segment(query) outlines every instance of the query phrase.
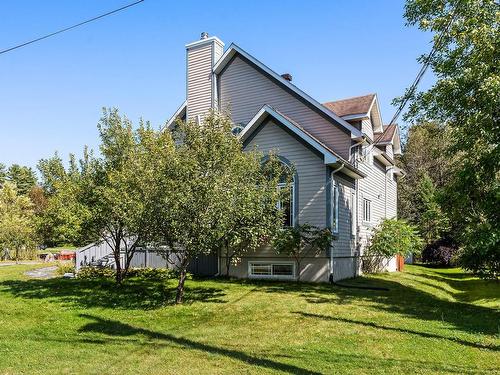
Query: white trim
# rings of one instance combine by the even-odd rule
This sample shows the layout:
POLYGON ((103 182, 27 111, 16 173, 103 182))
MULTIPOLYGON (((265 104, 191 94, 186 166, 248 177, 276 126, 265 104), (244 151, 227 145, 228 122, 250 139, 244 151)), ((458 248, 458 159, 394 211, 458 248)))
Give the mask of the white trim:
POLYGON ((357 119, 370 118, 370 117, 369 113, 361 113, 357 114, 353 114, 344 116, 341 117, 345 120, 352 120, 357 119))
POLYGON ((377 94, 374 94, 374 98, 369 110, 370 116, 370 118, 372 122, 373 131, 375 134, 376 130, 373 122, 373 120, 371 117, 371 111, 374 104, 376 101, 377 105, 378 115, 379 125, 378 129, 382 131, 383 133, 383 122, 380 108, 378 99, 377 94))
POLYGON ((188 49, 195 47, 201 46, 208 43, 215 42, 219 44, 223 47, 226 45, 218 38, 219 37, 213 36, 205 39, 201 39, 187 44, 184 46, 188 49))
MULTIPOLYGON (((163 129, 168 128, 172 125, 180 114, 187 106, 187 100, 185 100, 182 104, 175 112, 170 118, 165 125, 163 129)), ((186 114, 187 116, 187 113, 186 114)))
POLYGON ((295 262, 291 261, 279 261, 253 260, 248 262, 248 278, 257 279, 281 279, 288 280, 292 279, 292 280, 296 278, 296 266, 295 262), (292 265, 292 275, 272 275, 272 265, 292 265), (253 275, 251 271, 254 264, 270 265, 271 269, 271 275, 253 275))
POLYGON ((324 164, 332 164, 338 162, 339 158, 328 150, 318 142, 291 122, 268 105, 264 105, 258 113, 253 117, 240 134, 241 141, 243 141, 257 128, 267 115, 271 115, 295 134, 321 153, 324 155, 324 164))
POLYGON ((332 233, 337 234, 339 233, 339 198, 340 192, 339 185, 338 181, 334 177, 334 171, 331 174, 331 206, 330 210, 331 220, 331 227, 332 233))
POLYGON ((304 92, 259 61, 236 45, 233 42, 215 65, 213 69, 215 74, 219 74, 226 65, 236 53, 240 54, 278 81, 311 104, 338 124, 344 127, 351 132, 351 137, 356 138, 362 136, 362 132, 357 129, 346 121, 324 106, 304 92))

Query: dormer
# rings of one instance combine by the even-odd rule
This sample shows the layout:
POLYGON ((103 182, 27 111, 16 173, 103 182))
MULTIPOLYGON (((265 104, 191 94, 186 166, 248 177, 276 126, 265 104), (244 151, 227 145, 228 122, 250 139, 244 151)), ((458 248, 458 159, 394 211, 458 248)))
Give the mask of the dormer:
POLYGON ((374 133, 381 132, 383 131, 383 123, 376 93, 361 96, 324 103, 322 104, 347 121, 360 130, 371 140, 374 141, 374 133))

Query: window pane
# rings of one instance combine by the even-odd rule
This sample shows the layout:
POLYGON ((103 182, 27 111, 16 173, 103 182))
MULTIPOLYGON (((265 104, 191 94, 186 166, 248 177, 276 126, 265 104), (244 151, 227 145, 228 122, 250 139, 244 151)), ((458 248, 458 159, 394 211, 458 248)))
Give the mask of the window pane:
MULTIPOLYGON (((294 190, 293 186, 294 185, 290 186, 290 194, 285 196, 283 200, 278 201, 278 209, 283 211, 284 226, 293 226, 293 202, 294 190)), ((285 185, 280 184, 279 188, 281 189, 285 189, 285 185)))
POLYGON ((271 265, 269 264, 252 264, 251 267, 251 274, 254 275, 272 275, 271 270, 271 265))
POLYGON ((273 275, 278 276, 293 276, 293 265, 291 264, 273 264, 273 275))

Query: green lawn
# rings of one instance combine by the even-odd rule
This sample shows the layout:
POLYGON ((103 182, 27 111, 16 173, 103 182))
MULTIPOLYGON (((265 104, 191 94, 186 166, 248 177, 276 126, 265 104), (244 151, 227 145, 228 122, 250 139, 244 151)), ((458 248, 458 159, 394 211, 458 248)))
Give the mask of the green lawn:
POLYGON ((407 265, 406 272, 359 278, 350 284, 384 287, 390 291, 350 289, 326 285, 208 281, 188 281, 187 304, 180 306, 172 305, 174 283, 130 280, 120 289, 110 283, 61 279, 43 280, 27 280, 22 273, 35 266, 0 267, 0 374, 170 374, 205 373, 231 374, 250 373, 348 373, 362 374, 388 373, 500 373, 500 284, 477 280, 455 269, 433 269, 407 265))

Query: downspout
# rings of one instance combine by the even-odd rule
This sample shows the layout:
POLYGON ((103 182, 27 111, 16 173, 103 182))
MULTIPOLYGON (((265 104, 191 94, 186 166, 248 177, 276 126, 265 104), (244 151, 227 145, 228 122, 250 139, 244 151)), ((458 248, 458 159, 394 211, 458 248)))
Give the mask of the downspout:
MULTIPOLYGON (((334 268, 333 251, 333 247, 331 244, 330 249, 330 272, 329 281, 333 283, 334 268)), ((330 179, 332 179, 333 175, 340 171, 340 170, 344 168, 345 164, 340 164, 342 165, 330 173, 330 179)), ((332 217, 334 213, 332 211, 331 213, 332 217)), ((338 222, 337 224, 337 229, 338 227, 338 222)), ((338 207, 335 208, 338 209, 338 207)))

